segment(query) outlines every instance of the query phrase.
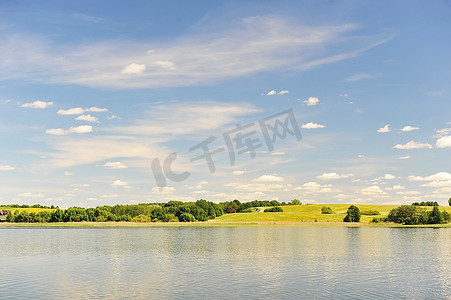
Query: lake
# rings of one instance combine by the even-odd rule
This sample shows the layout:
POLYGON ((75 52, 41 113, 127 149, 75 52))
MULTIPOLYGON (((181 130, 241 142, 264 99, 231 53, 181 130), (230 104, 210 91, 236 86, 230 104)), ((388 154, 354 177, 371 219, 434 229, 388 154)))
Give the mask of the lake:
POLYGON ((1 243, 0 294, 1 299, 94 299, 98 298, 137 299, 358 299, 451 299, 451 228, 368 228, 320 227, 263 227, 244 227, 108 228, 0 228, 1 243))

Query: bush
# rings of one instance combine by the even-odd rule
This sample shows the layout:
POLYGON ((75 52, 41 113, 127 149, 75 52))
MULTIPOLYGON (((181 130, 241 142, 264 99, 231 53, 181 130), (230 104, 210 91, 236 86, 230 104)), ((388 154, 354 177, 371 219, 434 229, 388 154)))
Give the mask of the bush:
POLYGON ((417 206, 439 206, 438 202, 434 201, 428 201, 424 202, 416 202, 412 203, 412 205, 417 206))
POLYGON ((446 211, 443 211, 442 214, 443 218, 445 222, 445 223, 449 223, 451 220, 451 214, 446 211))
POLYGON ((387 222, 387 218, 379 217, 375 217, 369 222, 374 223, 387 222))
POLYGON ((283 212, 283 209, 281 207, 277 206, 271 208, 267 208, 263 211, 266 212, 283 212))
POLYGON ((133 218, 132 217, 132 222, 137 222, 144 223, 151 222, 151 220, 150 216, 142 214, 141 214, 137 216, 133 218))
POLYGON ((411 205, 403 205, 398 207, 391 210, 387 217, 388 221, 407 225, 426 224, 428 220, 428 216, 427 212, 423 209, 417 206, 411 205))
POLYGON ((183 213, 178 217, 180 218, 178 218, 180 222, 195 222, 196 220, 194 216, 192 214, 188 213, 183 213))
POLYGON ((333 214, 333 210, 329 207, 323 206, 321 209, 321 213, 324 214, 333 214))
POLYGON ((376 210, 372 210, 371 209, 367 210, 362 210, 361 213, 363 215, 380 215, 380 212, 376 210))
POLYGON ((360 220, 361 215, 360 210, 357 206, 352 205, 348 208, 347 213, 343 221, 346 222, 359 222, 360 220))

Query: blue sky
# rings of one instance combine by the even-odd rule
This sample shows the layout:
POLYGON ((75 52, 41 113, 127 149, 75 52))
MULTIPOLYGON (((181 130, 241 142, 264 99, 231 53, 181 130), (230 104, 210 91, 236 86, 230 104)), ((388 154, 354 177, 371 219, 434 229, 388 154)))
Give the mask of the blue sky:
MULTIPOLYGON (((451 3, 446 1, 165 1, 0 1, 0 203, 53 204, 61 207, 107 205, 175 200, 190 201, 202 198, 216 202, 237 199, 242 201, 299 199, 304 203, 351 203, 402 204, 417 201, 437 201, 444 206, 451 195, 451 57, 451 3), (301 141, 289 133, 275 140, 273 151, 268 150, 259 121, 287 111, 292 112, 302 135, 301 141), (225 149, 211 155, 216 171, 210 172, 206 159, 192 160, 203 154, 201 149, 188 150, 210 138, 215 138, 208 150, 225 149), (245 127, 240 133, 260 148, 239 148, 237 136, 227 145, 223 134, 233 132, 238 124, 245 127), (190 174, 181 180, 156 171, 150 165, 157 160, 163 169, 164 162, 173 152, 178 156, 169 167, 174 174, 190 174), (229 153, 234 153, 236 160, 232 166, 229 153), (155 178, 166 178, 165 186, 155 178)), ((280 123, 292 120, 279 115, 280 123)))

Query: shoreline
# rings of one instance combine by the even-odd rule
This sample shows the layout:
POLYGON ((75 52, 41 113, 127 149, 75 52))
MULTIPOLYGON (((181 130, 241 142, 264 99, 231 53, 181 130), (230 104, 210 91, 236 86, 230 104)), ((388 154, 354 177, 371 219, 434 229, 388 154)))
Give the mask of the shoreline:
POLYGON ((72 222, 50 223, 18 223, 0 222, 0 229, 3 228, 140 228, 163 227, 249 227, 270 226, 279 227, 337 227, 358 228, 362 227, 371 228, 451 228, 451 223, 445 224, 406 225, 391 223, 368 223, 322 222, 294 222, 272 221, 267 221, 231 222, 222 222, 209 221, 205 222, 160 222, 148 223, 126 222, 72 222))

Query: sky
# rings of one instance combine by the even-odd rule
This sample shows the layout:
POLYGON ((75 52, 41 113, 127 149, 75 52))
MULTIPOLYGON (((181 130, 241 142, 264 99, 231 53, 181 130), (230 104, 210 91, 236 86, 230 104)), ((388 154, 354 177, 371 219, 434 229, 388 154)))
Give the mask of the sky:
POLYGON ((0 1, 0 204, 34 204, 91 207, 109 205, 206 199, 212 202, 266 200, 289 201, 296 198, 305 203, 406 204, 419 201, 436 201, 445 206, 451 194, 451 1, 111 1, 0 1))

